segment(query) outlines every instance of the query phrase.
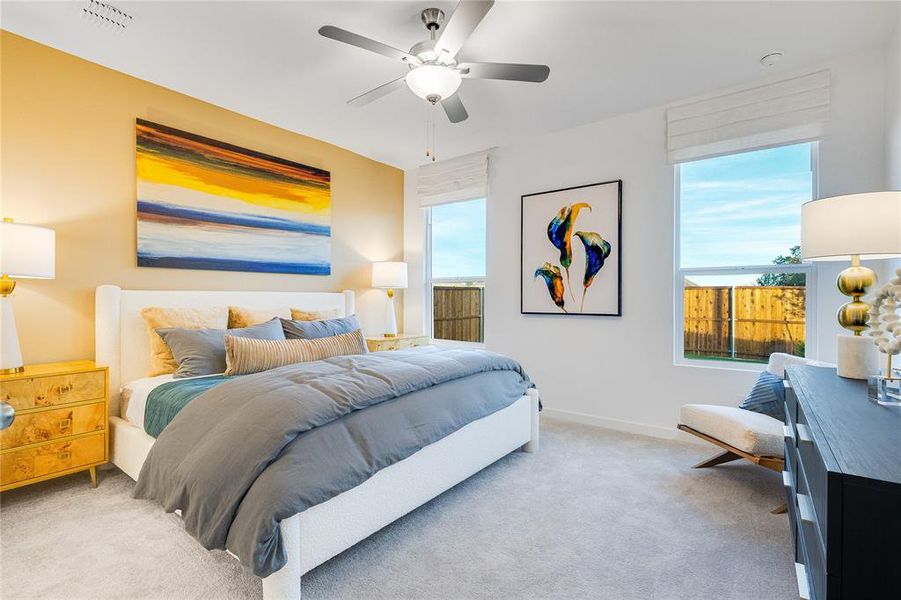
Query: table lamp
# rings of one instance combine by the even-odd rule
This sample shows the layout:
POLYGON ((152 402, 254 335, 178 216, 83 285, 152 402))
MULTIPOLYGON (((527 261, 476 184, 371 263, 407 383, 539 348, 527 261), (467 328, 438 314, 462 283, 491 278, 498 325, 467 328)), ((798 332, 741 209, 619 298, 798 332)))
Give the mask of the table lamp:
POLYGON ((10 219, 4 219, 0 225, 0 373, 5 374, 22 372, 24 368, 15 323, 10 295, 16 287, 16 279, 36 278, 41 279, 52 279, 55 275, 55 232, 51 229, 37 226, 15 223, 10 219))
POLYGON ((860 335, 867 329, 868 305, 860 299, 877 280, 876 273, 871 269, 860 264, 861 259, 881 259, 901 256, 901 190, 836 196, 807 202, 802 207, 802 259, 816 261, 850 261, 851 265, 838 275, 837 286, 840 293, 851 297, 851 301, 840 307, 837 316, 839 324, 854 335, 838 335, 837 358, 838 375, 861 380, 878 372, 878 357, 873 341, 860 335))
POLYGON ((386 289, 388 298, 386 307, 385 330, 384 337, 395 337, 397 333, 396 317, 394 303, 394 289, 405 289, 407 285, 407 264, 403 262, 375 262, 372 266, 372 288, 386 289))

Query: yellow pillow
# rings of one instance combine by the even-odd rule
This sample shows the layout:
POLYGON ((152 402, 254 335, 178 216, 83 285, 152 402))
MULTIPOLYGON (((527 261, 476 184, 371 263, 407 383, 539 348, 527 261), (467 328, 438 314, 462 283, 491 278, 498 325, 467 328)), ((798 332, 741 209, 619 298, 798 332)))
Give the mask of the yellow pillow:
POLYGON ((147 326, 151 349, 150 366, 148 376, 153 376, 175 372, 177 365, 169 347, 155 331, 159 328, 165 328, 178 327, 192 329, 225 329, 228 323, 228 307, 220 307, 182 308, 148 307, 141 310, 141 314, 147 326))
POLYGON ((306 311, 295 308, 291 308, 290 311, 292 320, 306 321, 312 321, 332 319, 341 317, 341 311, 336 309, 332 309, 321 311, 306 311))
POLYGON ((228 308, 228 328, 230 329, 247 327, 266 322, 275 317, 285 319, 291 319, 291 309, 287 307, 261 308, 253 308, 230 306, 228 308))
POLYGON ((240 375, 259 372, 295 363, 310 362, 336 356, 365 354, 365 343, 360 329, 351 332, 334 336, 311 339, 264 340, 225 335, 226 367, 225 375, 240 375))

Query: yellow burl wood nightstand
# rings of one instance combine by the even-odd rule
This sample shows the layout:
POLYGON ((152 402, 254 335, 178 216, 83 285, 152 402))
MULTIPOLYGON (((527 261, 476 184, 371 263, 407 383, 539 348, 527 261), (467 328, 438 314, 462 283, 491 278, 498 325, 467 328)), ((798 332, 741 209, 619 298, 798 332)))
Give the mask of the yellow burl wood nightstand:
POLYGON ((396 336, 390 337, 382 336, 366 338, 367 347, 371 352, 411 348, 429 344, 430 340, 428 336, 419 334, 397 334, 396 336))
POLYGON ((90 472, 92 486, 97 487, 96 467, 108 462, 108 368, 97 366, 93 361, 75 361, 26 366, 23 372, 0 375, 0 399, 15 409, 15 419, 8 429, 0 431, 0 491, 6 490, 86 470, 90 472))

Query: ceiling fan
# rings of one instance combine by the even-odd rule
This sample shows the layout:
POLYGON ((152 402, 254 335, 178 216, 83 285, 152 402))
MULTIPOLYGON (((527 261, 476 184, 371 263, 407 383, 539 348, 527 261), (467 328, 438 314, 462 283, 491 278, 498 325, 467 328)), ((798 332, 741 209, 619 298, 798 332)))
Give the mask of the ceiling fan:
POLYGON ((318 30, 322 36, 405 62, 409 69, 406 74, 352 99, 347 104, 362 106, 406 86, 415 94, 433 104, 440 103, 452 123, 459 123, 467 118, 468 114, 456 92, 464 79, 494 79, 541 83, 547 79, 550 69, 545 65, 475 62, 457 62, 456 57, 461 48, 494 4, 494 0, 482 1, 462 0, 444 26, 445 14, 441 9, 427 8, 421 12, 422 22, 430 33, 430 38, 414 45, 406 52, 371 39, 333 26, 324 26, 318 30))

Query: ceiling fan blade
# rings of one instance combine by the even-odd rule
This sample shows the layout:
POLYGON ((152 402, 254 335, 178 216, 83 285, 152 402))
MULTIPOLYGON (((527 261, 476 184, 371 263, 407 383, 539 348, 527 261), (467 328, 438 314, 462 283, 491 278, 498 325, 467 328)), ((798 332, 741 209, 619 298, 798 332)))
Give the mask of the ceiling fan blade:
POLYGON ((439 55, 444 51, 451 59, 455 56, 494 4, 494 0, 461 0, 454 12, 449 19, 436 43, 434 50, 439 55))
POLYGON ((542 83, 548 78, 550 71, 549 67, 545 65, 501 63, 476 63, 468 62, 459 64, 458 67, 461 71, 461 76, 465 78, 510 80, 531 82, 542 83))
POLYGON ((347 104, 354 106, 362 106, 387 95, 405 86, 404 75, 399 78, 384 84, 350 100, 347 104))
POLYGON ((374 40, 346 30, 332 26, 324 26, 319 29, 319 34, 325 37, 361 48, 391 58, 398 59, 411 64, 420 64, 421 62, 418 58, 408 53, 374 40))
POLYGON ((458 94, 454 94, 454 95, 446 99, 440 101, 451 123, 458 123, 468 119, 468 114, 458 94))

